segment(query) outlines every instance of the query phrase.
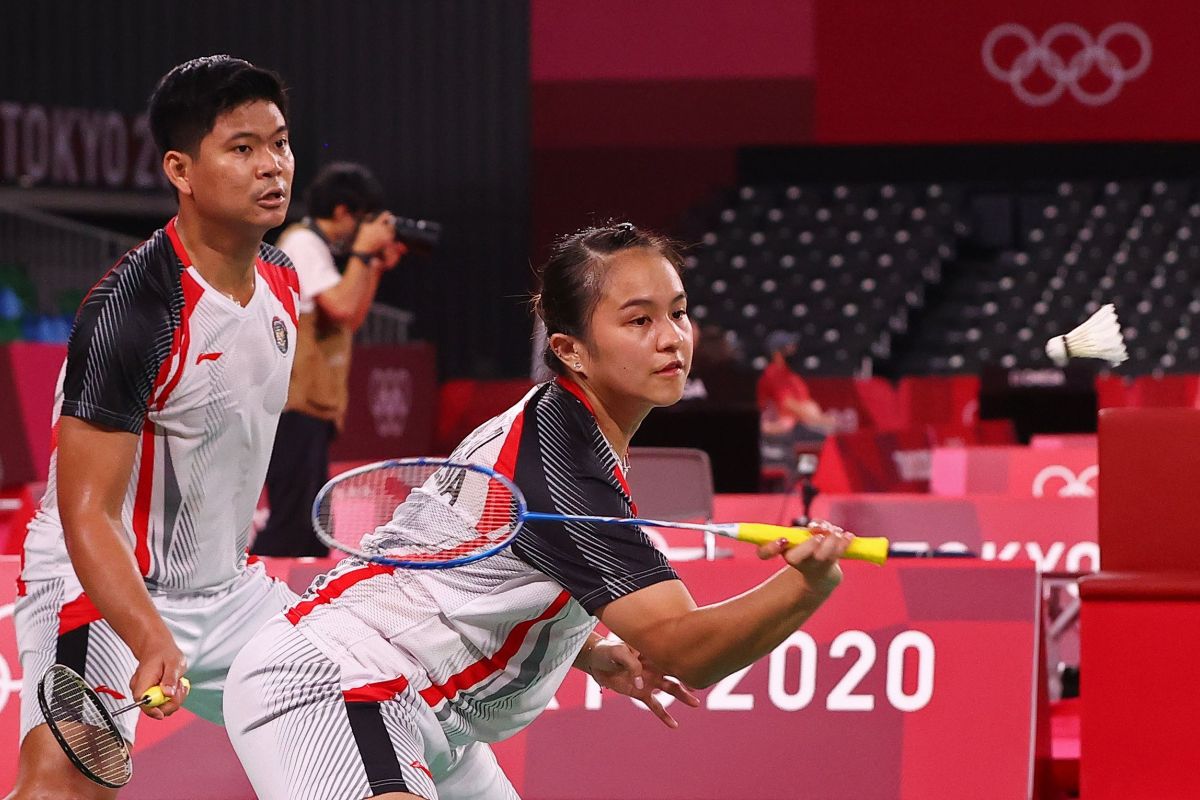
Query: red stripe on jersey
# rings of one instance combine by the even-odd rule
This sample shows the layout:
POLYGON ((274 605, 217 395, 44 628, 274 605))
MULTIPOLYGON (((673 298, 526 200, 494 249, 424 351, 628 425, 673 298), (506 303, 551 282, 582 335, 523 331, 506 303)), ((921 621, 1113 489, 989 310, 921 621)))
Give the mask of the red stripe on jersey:
POLYGON ((25 554, 24 541, 23 539, 19 551, 19 557, 18 572, 16 582, 17 597, 24 597, 27 593, 27 586, 25 582, 22 578, 25 564, 25 554))
POLYGON ((300 620, 319 606, 330 602, 358 583, 382 574, 389 574, 395 571, 394 567, 372 563, 362 568, 348 572, 336 578, 318 590, 315 597, 300 602, 286 611, 285 616, 293 625, 298 624, 300 620))
MULTIPOLYGON (((580 386, 573 380, 560 376, 556 378, 556 383, 578 399, 595 418, 595 412, 590 402, 580 386)), ((630 499, 633 516, 638 514, 635 503, 633 503, 630 488, 618 461, 614 468, 614 477, 630 499)))
POLYGON ((143 425, 141 457, 139 466, 132 521, 135 538, 134 554, 140 571, 143 576, 148 575, 150 567, 149 538, 149 520, 153 489, 154 461, 154 447, 155 441, 154 424, 147 420, 143 425))
POLYGON ((536 618, 523 621, 515 626, 499 649, 490 657, 486 657, 467 667, 440 685, 432 685, 420 691, 421 697, 432 707, 444 700, 451 700, 458 693, 478 684, 492 675, 505 669, 509 661, 520 649, 533 626, 557 615, 570 599, 569 593, 563 590, 546 610, 536 618))
POLYGON ((578 399, 595 418, 595 413, 594 409, 586 395, 578 384, 573 380, 560 376, 556 378, 556 383, 578 399))
POLYGON ((77 598, 65 604, 59 611, 59 618, 58 635, 63 635, 92 622, 99 621, 102 617, 99 611, 85 594, 80 594, 77 598))
POLYGON ((204 291, 203 287, 185 270, 180 276, 184 299, 184 306, 181 312, 180 322, 174 333, 171 353, 164 361, 155 384, 158 399, 152 400, 155 410, 162 410, 172 392, 180 381, 186 362, 188 350, 190 346, 190 318, 204 291), (168 378, 172 364, 176 367, 174 374, 168 378))
POLYGON ((524 411, 520 411, 514 420, 492 469, 511 480, 515 480, 515 470, 517 457, 519 450, 524 418, 524 411))
MULTIPOLYGON (((497 481, 489 480, 487 496, 479 519, 478 529, 483 535, 456 548, 462 552, 470 552, 491 540, 487 534, 512 523, 514 505, 512 492, 497 481)), ((514 479, 516 462, 523 426, 524 412, 520 412, 516 417, 503 444, 493 469, 510 480, 514 479)))
POLYGON ((298 325, 298 316, 296 302, 296 298, 299 294, 298 276, 295 270, 269 263, 258 257, 256 261, 257 271, 266 281, 269 288, 285 309, 294 325, 298 325))
POLYGON ((346 702, 381 702, 390 700, 405 690, 408 685, 407 677, 401 676, 391 680, 368 684, 343 691, 343 695, 346 702))
POLYGON ((164 229, 170 241, 177 256, 185 269, 193 265, 177 231, 177 222, 178 218, 177 216, 170 219, 164 229))
POLYGON ((623 490, 626 496, 630 499, 630 504, 633 517, 639 516, 636 503, 633 501, 631 491, 619 462, 614 465, 613 473, 615 478, 623 490))

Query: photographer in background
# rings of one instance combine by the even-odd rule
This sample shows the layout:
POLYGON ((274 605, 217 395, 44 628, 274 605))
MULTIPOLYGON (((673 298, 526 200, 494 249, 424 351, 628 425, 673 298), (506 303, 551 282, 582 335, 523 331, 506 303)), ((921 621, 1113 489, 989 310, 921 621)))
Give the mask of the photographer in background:
POLYGON ((779 470, 788 473, 792 470, 798 449, 812 450, 819 449, 821 441, 836 431, 836 417, 822 410, 813 398, 804 379, 791 368, 789 361, 797 352, 800 335, 787 331, 775 331, 767 337, 766 346, 770 361, 759 377, 756 388, 760 413, 760 454, 764 474, 779 470))
POLYGON ((315 496, 328 477, 328 451, 333 437, 341 430, 348 402, 348 385, 352 340, 372 305, 382 273, 394 267, 408 248, 396 240, 394 215, 383 209, 384 197, 381 185, 366 167, 352 163, 333 163, 321 169, 307 190, 307 208, 310 216, 286 229, 276 244, 294 263, 300 282, 299 319, 295 359, 285 409, 280 420, 266 480, 270 516, 250 551, 259 556, 322 556, 328 553, 312 531, 310 512, 315 496))

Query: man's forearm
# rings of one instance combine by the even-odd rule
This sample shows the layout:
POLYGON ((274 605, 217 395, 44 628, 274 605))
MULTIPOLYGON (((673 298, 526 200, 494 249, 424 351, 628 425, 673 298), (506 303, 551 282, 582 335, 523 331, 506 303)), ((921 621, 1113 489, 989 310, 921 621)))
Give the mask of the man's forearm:
POLYGON ((360 293, 360 303, 354 317, 350 323, 350 327, 356 331, 364 322, 369 312, 378 288, 382 273, 377 269, 368 266, 367 271, 366 285, 360 293))
POLYGON ((361 324, 372 301, 379 279, 378 272, 358 256, 352 256, 340 281, 334 286, 317 296, 317 303, 323 314, 339 324, 355 328, 361 324))
POLYGON ((66 541, 72 565, 86 594, 98 611, 137 656, 147 641, 170 634, 152 602, 134 557, 126 542, 106 516, 96 513, 85 515, 68 530, 66 541))

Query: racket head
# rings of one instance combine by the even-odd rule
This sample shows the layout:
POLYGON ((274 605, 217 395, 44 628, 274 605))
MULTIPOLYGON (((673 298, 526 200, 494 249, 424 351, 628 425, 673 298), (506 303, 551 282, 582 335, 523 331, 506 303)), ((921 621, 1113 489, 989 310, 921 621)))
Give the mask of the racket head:
POLYGON ((312 521, 317 537, 328 546, 366 561, 407 569, 445 569, 472 563, 496 554, 510 545, 523 523, 526 507, 523 495, 511 480, 487 466, 433 458, 407 458, 382 461, 344 472, 331 480, 319 491, 312 509, 312 521))
POLYGON ((95 783, 111 788, 121 788, 132 778, 132 762, 128 746, 118 729, 112 715, 103 705, 98 694, 73 670, 57 663, 49 668, 38 683, 38 701, 49 728, 67 756, 80 772, 95 783))

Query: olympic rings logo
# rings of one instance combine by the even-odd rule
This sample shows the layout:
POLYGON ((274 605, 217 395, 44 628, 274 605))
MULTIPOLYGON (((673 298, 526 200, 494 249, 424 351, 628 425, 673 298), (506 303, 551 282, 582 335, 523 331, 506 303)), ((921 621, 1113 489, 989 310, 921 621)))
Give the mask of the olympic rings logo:
POLYGON ((1115 99, 1125 85, 1145 73, 1151 63, 1152 49, 1149 37, 1139 26, 1128 22, 1120 22, 1107 26, 1095 40, 1088 31, 1075 23, 1060 23, 1051 27, 1038 39, 1025 27, 1015 23, 1002 24, 991 31, 984 39, 981 53, 984 66, 996 80, 1008 83, 1019 100, 1028 105, 1038 107, 1054 104, 1067 90, 1081 103, 1091 106, 1105 105, 1115 99), (1008 66, 1002 66, 996 61, 997 44, 1014 37, 1025 48, 1008 66), (1132 39, 1139 55, 1131 65, 1124 64, 1108 45, 1120 37, 1132 39), (1050 89, 1039 93, 1028 89, 1025 82, 1039 68, 1055 83, 1050 89), (1107 81, 1107 88, 1101 91, 1090 91, 1081 85, 1081 81, 1094 70, 1107 81), (1058 42, 1070 40, 1078 44, 1080 48, 1067 59, 1053 48, 1058 42))
POLYGON ((1088 466, 1077 474, 1070 469, 1062 465, 1046 466, 1035 476, 1032 487, 1032 496, 1037 497, 1044 497, 1046 493, 1046 485, 1052 478, 1057 478, 1063 481, 1063 485, 1058 491, 1058 497, 1096 497, 1096 491, 1092 484, 1099 474, 1098 465, 1088 466))

